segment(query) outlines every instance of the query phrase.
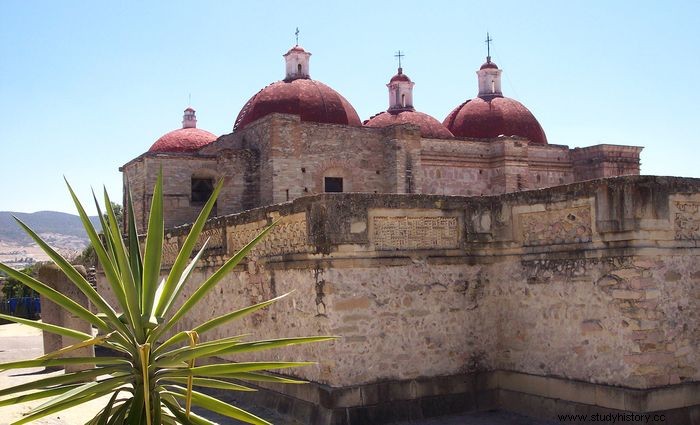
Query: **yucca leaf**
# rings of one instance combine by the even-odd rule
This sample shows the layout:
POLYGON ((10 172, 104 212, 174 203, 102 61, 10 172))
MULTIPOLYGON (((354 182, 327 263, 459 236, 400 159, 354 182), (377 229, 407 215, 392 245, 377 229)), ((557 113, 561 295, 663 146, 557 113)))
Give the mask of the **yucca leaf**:
POLYGON ((115 412, 113 416, 109 419, 108 425, 123 425, 130 423, 125 420, 128 412, 129 412, 134 401, 134 397, 124 402, 115 412))
POLYGON ((0 363, 0 371, 21 368, 46 367, 79 364, 111 365, 118 364, 130 364, 129 360, 122 357, 67 357, 65 358, 42 358, 4 363, 0 363))
MULTIPOLYGON (((236 391, 253 392, 258 390, 251 388, 238 384, 218 379, 206 378, 193 378, 193 384, 194 386, 219 389, 236 391)), ((161 379, 165 383, 170 382, 180 384, 187 384, 187 378, 181 378, 173 377, 161 379)))
POLYGON ((181 425, 177 421, 175 417, 162 412, 161 413, 161 420, 163 425, 181 425))
POLYGON ((186 348, 173 355, 163 355, 160 359, 155 362, 155 366, 166 367, 171 367, 171 365, 197 358, 228 355, 235 353, 251 352, 276 348, 287 346, 326 341, 338 338, 337 337, 320 336, 314 337, 280 338, 281 339, 254 341, 250 342, 224 342, 216 343, 216 341, 209 342, 207 346, 198 346, 194 348, 186 348))
POLYGON ((107 254, 111 264, 116 264, 116 259, 114 255, 114 243, 111 236, 110 228, 105 218, 106 216, 103 212, 96 195, 93 189, 91 189, 92 194, 94 202, 98 215, 97 214, 101 227, 102 231, 101 235, 104 239, 104 243, 107 254))
MULTIPOLYGON (((99 310, 105 312, 110 311, 116 317, 113 310, 84 277, 65 259, 38 236, 35 232, 19 219, 14 217, 16 221, 22 228, 53 261, 76 286, 99 310)), ((84 313, 84 310, 79 310, 82 318, 104 330, 108 329, 107 325, 100 319, 93 315, 84 313)))
POLYGON ((59 356, 68 352, 74 351, 78 349, 96 345, 104 344, 107 339, 111 336, 111 334, 117 332, 113 330, 113 332, 107 335, 100 335, 89 338, 70 345, 44 355, 39 359, 47 359, 59 356))
POLYGON ((60 326, 22 318, 21 317, 5 315, 6 314, 0 314, 0 319, 2 319, 23 324, 52 333, 78 339, 78 340, 91 338, 91 335, 60 326))
POLYGON ((188 347, 186 349, 172 355, 164 355, 154 362, 154 365, 158 367, 171 367, 176 364, 189 360, 207 356, 229 347, 240 343, 236 341, 232 342, 228 341, 217 344, 209 344, 204 346, 188 347))
POLYGON ((102 381, 89 382, 74 388, 69 391, 62 394, 30 410, 29 414, 37 413, 43 410, 52 408, 54 406, 59 405, 65 401, 75 398, 81 398, 87 396, 93 396, 98 393, 105 391, 112 391, 116 389, 120 386, 124 386, 126 381, 117 376, 116 378, 109 378, 102 381))
POLYGON ((289 292, 269 300, 265 301, 231 312, 225 314, 209 320, 201 325, 197 326, 194 330, 201 334, 218 327, 233 320, 235 320, 246 316, 258 310, 266 307, 290 295, 293 291, 289 292))
MULTIPOLYGON (((229 343, 236 343, 241 341, 245 337, 249 336, 251 334, 243 334, 241 335, 234 336, 218 339, 219 340, 210 341, 199 344, 200 347, 210 346, 214 344, 229 343)), ((191 348, 187 346, 183 346, 172 350, 157 356, 156 359, 166 356, 176 355, 185 351, 191 348)), ((158 350, 154 350, 154 354, 155 356, 158 350)), ((185 333, 188 331, 182 331, 185 333)))
POLYGON ((54 289, 28 275, 14 269, 4 264, 0 263, 0 271, 4 272, 10 277, 17 280, 46 298, 79 317, 96 326, 103 329, 108 329, 106 323, 87 309, 54 289))
POLYGON ((149 373, 150 357, 150 343, 144 343, 138 347, 140 363, 140 368, 142 372, 142 378, 144 401, 144 407, 146 414, 146 425, 151 425, 151 407, 150 397, 151 397, 149 373))
POLYGON ((182 425, 219 425, 214 422, 193 413, 188 417, 182 407, 178 403, 176 399, 172 393, 162 392, 161 395, 161 399, 164 405, 169 409, 182 425))
MULTIPOLYGON (((69 191, 91 243, 95 251, 106 278, 118 302, 123 309, 127 307, 124 291, 120 282, 119 276, 114 266, 114 262, 110 260, 107 253, 88 216, 67 180, 65 180, 69 191)), ((116 328, 121 330, 126 337, 129 332, 125 326, 121 323, 116 315, 112 315, 111 309, 102 312, 109 317, 116 328)))
MULTIPOLYGON (((260 425, 270 425, 272 424, 254 415, 236 407, 199 392, 193 391, 192 396, 193 403, 213 412, 251 424, 260 425)), ((184 398, 186 395, 179 393, 184 389, 181 387, 173 386, 173 391, 166 392, 173 395, 178 398, 184 398)))
POLYGON ((161 335, 170 329, 193 307, 224 277, 235 267, 272 228, 276 224, 274 223, 260 232, 255 238, 230 258, 215 272, 204 282, 197 288, 193 294, 189 297, 172 317, 169 321, 165 322, 154 331, 154 339, 161 335))
MULTIPOLYGON (((313 337, 279 338, 281 339, 266 340, 238 343, 234 345, 224 346, 218 351, 208 354, 219 356, 228 355, 236 353, 241 353, 265 350, 293 345, 312 343, 332 340, 339 338, 332 336, 316 336, 313 337)), ((180 358, 188 358, 195 353, 184 353, 177 357, 180 358)))
MULTIPOLYGON (((269 300, 258 303, 217 317, 210 320, 192 329, 200 334, 200 335, 206 332, 231 321, 245 316, 270 305, 291 294, 293 291, 289 292, 269 300)), ((186 332, 181 332, 176 334, 158 347, 154 353, 157 355, 167 347, 173 344, 186 340, 186 332)))
POLYGON ((163 425, 162 420, 162 411, 160 395, 159 391, 153 391, 152 394, 153 399, 152 402, 153 409, 152 422, 155 425, 163 425))
POLYGON ((268 374, 253 372, 241 372, 222 376, 223 377, 242 380, 246 381, 267 382, 279 383, 286 384, 304 384, 309 382, 306 381, 294 379, 268 374))
POLYGON ((88 402, 94 399, 110 393, 112 390, 107 390, 102 392, 81 397, 78 397, 66 400, 61 403, 54 406, 26 416, 20 420, 12 423, 12 425, 21 425, 32 422, 42 417, 88 402))
POLYGON ((237 373, 259 371, 263 370, 284 369, 312 365, 317 363, 311 362, 242 362, 238 363, 234 363, 207 365, 200 366, 188 369, 162 369, 155 374, 157 378, 159 374, 163 377, 185 377, 189 376, 200 377, 215 377, 224 376, 237 373))
POLYGON ((23 403, 30 401, 38 400, 44 398, 53 397, 69 391, 74 388, 79 386, 81 384, 77 384, 73 385, 67 385, 56 388, 47 389, 47 390, 38 391, 2 400, 0 400, 0 407, 23 403))
POLYGON ((159 279, 158 278, 160 273, 164 233, 163 206, 163 192, 162 169, 158 174, 151 203, 148 226, 148 230, 145 243, 143 266, 143 274, 141 288, 141 311, 143 315, 150 316, 152 312, 154 301, 154 297, 159 279))
MULTIPOLYGON (((128 424, 143 424, 144 410, 144 399, 143 386, 137 384, 134 389, 134 397, 129 409, 125 413, 125 418, 123 423, 128 424)), ((117 424, 121 425, 123 422, 118 422, 117 424)))
POLYGON ((130 315, 130 319, 137 341, 143 341, 145 336, 140 309, 140 295, 137 288, 136 278, 132 275, 132 269, 129 264, 127 251, 119 229, 117 223, 116 217, 111 206, 111 201, 105 189, 104 193, 105 207, 107 213, 109 229, 114 245, 117 269, 119 273, 126 298, 127 308, 126 312, 130 315))
MULTIPOLYGON (((193 224, 170 270, 164 289, 164 294, 169 294, 173 292, 176 285, 179 281, 204 226, 216 201, 223 184, 224 180, 220 178, 209 199, 202 209, 197 219, 193 224)), ((156 316, 164 316, 172 304, 168 304, 166 299, 159 299, 155 311, 156 316)))
POLYGON ((65 385, 88 380, 101 375, 114 373, 124 369, 118 366, 107 366, 109 367, 90 369, 62 375, 45 378, 38 380, 21 384, 6 388, 0 389, 0 397, 24 391, 40 389, 57 385, 65 385))
POLYGON ((116 390, 110 399, 107 404, 103 409, 101 415, 97 416, 90 421, 89 424, 100 425, 106 425, 109 418, 111 414, 114 410, 113 406, 120 391, 116 390))
POLYGON ((128 239, 129 262, 132 268, 132 274, 135 276, 143 276, 143 266, 141 254, 141 249, 138 236, 138 231, 136 225, 136 221, 133 207, 133 203, 128 176, 125 189, 126 193, 126 205, 123 207, 126 212, 127 233, 128 239))
POLYGON ((179 280, 172 291, 172 293, 165 293, 165 285, 166 281, 161 284, 156 292, 155 300, 159 300, 164 297, 166 298, 166 306, 165 311, 167 312, 170 306, 179 296, 187 280, 207 248, 210 238, 207 238, 200 249, 182 273, 179 280))

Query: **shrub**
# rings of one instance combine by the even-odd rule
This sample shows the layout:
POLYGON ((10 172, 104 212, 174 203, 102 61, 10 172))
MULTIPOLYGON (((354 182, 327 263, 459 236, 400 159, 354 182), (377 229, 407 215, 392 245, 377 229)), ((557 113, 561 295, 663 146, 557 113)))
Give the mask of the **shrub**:
POLYGON ((59 335, 75 338, 80 342, 35 359, 0 364, 0 369, 52 366, 87 363, 95 364, 95 368, 42 379, 0 390, 0 407, 26 401, 50 398, 47 402, 35 408, 14 424, 23 424, 99 397, 112 394, 105 406, 89 423, 94 425, 127 424, 209 424, 213 422, 191 412, 192 404, 248 423, 263 424, 269 423, 248 412, 193 389, 198 387, 240 391, 253 391, 239 381, 268 381, 286 383, 302 383, 294 380, 263 373, 265 371, 309 365, 309 362, 233 362, 196 365, 200 359, 219 360, 219 356, 271 349, 289 345, 323 341, 333 338, 325 336, 246 341, 240 335, 204 342, 199 341, 200 335, 268 306, 286 295, 212 318, 188 331, 179 332, 167 338, 169 331, 185 317, 226 274, 230 272, 272 227, 268 227, 206 279, 178 309, 175 303, 206 247, 206 242, 190 261, 193 250, 222 186, 220 181, 192 227, 167 276, 161 280, 161 260, 164 234, 162 180, 159 175, 154 191, 143 253, 139 244, 131 199, 127 192, 127 236, 123 237, 111 202, 105 191, 105 215, 95 198, 104 237, 102 241, 69 184, 69 190, 102 268, 106 279, 117 300, 117 305, 111 306, 70 263, 48 245, 33 231, 18 219, 19 224, 43 249, 66 275, 87 297, 99 313, 95 314, 34 278, 0 263, 0 270, 99 329, 97 337, 60 326, 3 315, 0 318, 29 325, 59 335), (119 355, 93 358, 77 357, 61 358, 66 352, 90 345, 104 346, 119 355), (24 395, 16 395, 26 391, 35 391, 24 395))

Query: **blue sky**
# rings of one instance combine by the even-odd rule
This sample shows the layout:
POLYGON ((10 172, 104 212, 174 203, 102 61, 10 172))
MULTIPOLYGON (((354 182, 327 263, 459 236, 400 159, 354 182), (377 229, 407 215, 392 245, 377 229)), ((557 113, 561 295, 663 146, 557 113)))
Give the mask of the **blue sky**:
POLYGON ((260 88, 284 77, 283 55, 294 43, 294 29, 300 27, 300 44, 312 53, 311 75, 345 95, 363 120, 387 107, 386 82, 396 72, 395 50, 405 51, 404 70, 415 82, 414 105, 441 120, 458 104, 476 95, 476 71, 485 58, 485 32, 492 33, 492 58, 504 71, 503 94, 519 100, 533 112, 543 127, 550 143, 579 146, 603 143, 643 145, 642 174, 700 176, 697 151, 700 137, 692 127, 700 118, 700 28, 700 2, 616 1, 480 1, 286 2, 172 1, 132 2, 23 1, 3 0, 0 20, 0 143, 3 161, 0 166, 0 210, 31 212, 41 210, 74 211, 61 178, 66 175, 86 202, 90 200, 90 188, 105 185, 114 199, 121 200, 121 178, 118 167, 147 150, 160 135, 179 127, 190 92, 200 127, 219 135, 230 132, 241 106, 260 88))

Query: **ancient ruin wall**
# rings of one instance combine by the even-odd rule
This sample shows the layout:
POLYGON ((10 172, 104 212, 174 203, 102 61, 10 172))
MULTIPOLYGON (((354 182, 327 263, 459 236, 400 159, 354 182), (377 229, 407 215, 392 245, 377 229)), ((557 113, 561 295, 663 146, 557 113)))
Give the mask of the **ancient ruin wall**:
MULTIPOLYGON (((191 285, 195 285, 273 219, 283 217, 276 228, 254 251, 247 262, 224 280, 183 329, 214 315, 293 290, 292 294, 277 305, 225 330, 220 336, 251 332, 263 338, 294 335, 341 334, 339 341, 252 355, 256 358, 316 359, 320 365, 284 372, 339 387, 381 381, 445 375, 484 370, 506 370, 635 388, 646 388, 699 380, 700 272, 697 243, 700 234, 700 180, 636 176, 592 181, 542 190, 487 197, 461 197, 418 195, 319 195, 211 221, 205 235, 212 238, 212 249, 191 285)), ((171 262, 186 229, 172 231, 165 248, 171 262)))

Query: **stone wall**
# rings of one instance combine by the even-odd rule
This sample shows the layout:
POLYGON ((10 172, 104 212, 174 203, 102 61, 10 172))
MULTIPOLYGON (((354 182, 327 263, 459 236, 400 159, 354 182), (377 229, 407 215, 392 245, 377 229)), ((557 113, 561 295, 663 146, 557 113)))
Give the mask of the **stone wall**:
POLYGON ((571 155, 575 181, 579 181, 605 177, 625 175, 638 175, 640 171, 639 155, 642 149, 641 147, 602 144, 581 148, 576 148, 571 150, 571 155))
POLYGON ((148 154, 131 161, 122 168, 125 188, 129 185, 134 203, 134 211, 140 233, 147 228, 149 210, 155 184, 159 171, 163 173, 163 183, 165 222, 166 228, 192 222, 196 219, 203 204, 191 201, 191 178, 209 178, 215 183, 222 178, 225 183, 217 202, 213 215, 222 215, 229 214, 259 205, 259 181, 257 165, 258 159, 256 153, 246 149, 234 150, 222 150, 219 155, 165 154, 148 154))
POLYGON ((555 145, 530 146, 526 139, 503 136, 486 140, 456 139, 449 140, 420 138, 420 128, 410 125, 396 125, 385 128, 373 128, 302 122, 297 115, 270 114, 236 132, 223 136, 195 153, 145 153, 123 166, 124 180, 130 182, 140 229, 145 229, 152 191, 159 170, 163 169, 165 208, 170 212, 166 226, 171 227, 194 221, 200 207, 191 202, 191 177, 224 178, 226 183, 219 199, 216 215, 225 215, 263 206, 286 202, 305 196, 324 193, 324 178, 329 177, 343 178, 343 192, 376 193, 414 193, 470 196, 499 194, 548 187, 596 178, 639 173, 639 147, 600 145, 570 150, 567 146, 555 145))
MULTIPOLYGON (((640 389, 700 381, 700 290, 700 252, 696 246, 700 233, 700 180, 638 176, 598 180, 547 189, 487 197, 339 194, 319 195, 212 220, 206 232, 213 242, 207 257, 196 272, 188 291, 274 219, 280 222, 237 270, 229 275, 182 327, 188 329, 209 317, 294 290, 284 301, 211 337, 251 332, 261 338, 321 334, 342 335, 338 341, 251 355, 256 359, 315 359, 319 365, 287 372, 313 381, 337 387, 484 371, 501 370, 640 389)), ((166 264, 173 259, 187 228, 171 230, 166 246, 166 264)))

